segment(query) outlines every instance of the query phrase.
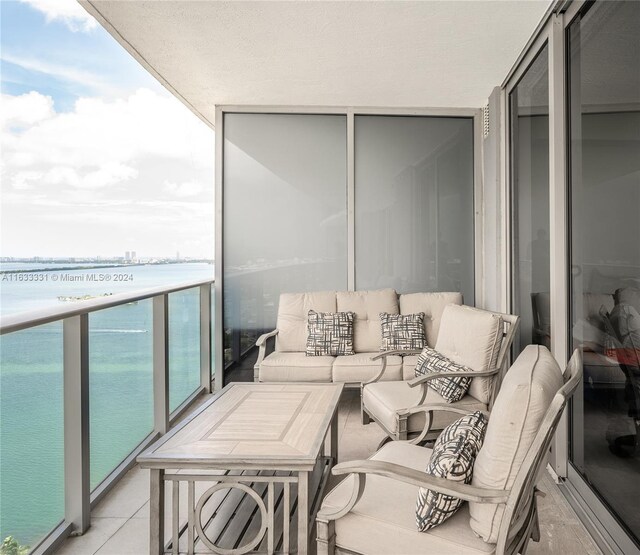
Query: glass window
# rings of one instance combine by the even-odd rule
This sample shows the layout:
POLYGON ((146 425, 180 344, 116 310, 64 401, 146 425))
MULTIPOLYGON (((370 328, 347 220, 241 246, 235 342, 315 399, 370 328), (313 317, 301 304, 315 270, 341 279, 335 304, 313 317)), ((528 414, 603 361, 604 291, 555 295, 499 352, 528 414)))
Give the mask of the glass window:
POLYGON ((582 350, 584 357, 584 380, 572 404, 571 462, 638 542, 640 538, 640 514, 637 507, 640 494, 640 136, 640 3, 629 1, 592 3, 571 25, 568 31, 569 66, 571 255, 571 335, 574 348, 582 350))
POLYGON ((245 378, 252 379, 255 356, 249 356, 259 334, 275 327, 279 293, 321 290, 345 290, 347 286, 347 229, 346 225, 347 177, 346 117, 334 115, 264 114, 226 114, 224 121, 224 275, 225 363, 243 363, 237 368, 246 370, 245 378))
POLYGON ((89 314, 90 397, 91 489, 93 489, 153 431, 153 383, 152 300, 148 299, 89 314))
POLYGON ((462 291, 467 304, 474 305, 473 120, 467 118, 371 116, 355 116, 355 129, 356 289, 364 290, 391 287, 400 292, 437 291, 462 291))
POLYGON ((545 45, 509 96, 510 116, 510 143, 512 210, 512 310, 522 318, 518 333, 514 340, 514 351, 517 355, 529 343, 543 344, 550 349, 551 328, 550 323, 549 185, 549 100, 548 77, 548 47, 545 45))
POLYGON ((173 293, 169 295, 169 406, 171 413, 200 386, 200 304, 199 287, 173 293))
POLYGON ((33 546, 64 518, 63 368, 62 323, 58 322, 0 336, 0 424, 1 428, 0 451, 0 541, 10 535, 21 545, 33 546))

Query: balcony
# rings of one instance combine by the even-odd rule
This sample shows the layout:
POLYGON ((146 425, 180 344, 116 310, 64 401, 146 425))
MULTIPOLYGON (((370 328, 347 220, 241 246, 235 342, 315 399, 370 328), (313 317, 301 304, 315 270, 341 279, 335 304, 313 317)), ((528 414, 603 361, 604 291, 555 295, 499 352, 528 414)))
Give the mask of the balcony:
MULTIPOLYGON (((640 218, 640 3, 631 1, 543 0, 536 2, 121 2, 113 0, 79 0, 69 11, 53 12, 42 2, 24 0, 49 23, 100 30, 102 38, 155 79, 154 85, 196 120, 203 134, 173 127, 170 145, 159 145, 145 177, 151 213, 162 195, 174 194, 155 228, 172 249, 206 237, 215 248, 215 278, 87 299, 50 310, 29 299, 37 311, 1 317, 0 330, 2 394, 2 531, 27 540, 31 553, 140 554, 150 551, 150 531, 172 554, 186 554, 193 493, 161 486, 160 473, 142 468, 136 460, 157 441, 166 439, 229 384, 259 381, 263 355, 300 355, 296 363, 276 364, 282 381, 345 382, 338 414, 339 462, 367 459, 380 449, 384 425, 361 423, 360 388, 370 376, 339 380, 333 353, 309 370, 305 352, 308 311, 353 313, 380 333, 376 316, 388 309, 374 304, 341 310, 336 299, 318 306, 302 301, 286 316, 302 326, 292 344, 281 346, 283 333, 259 351, 258 338, 279 326, 282 295, 324 292, 357 295, 382 291, 398 293, 389 314, 417 315, 400 311, 402 295, 449 292, 467 306, 521 318, 505 369, 532 343, 547 350, 561 368, 577 350, 584 375, 557 426, 540 479, 540 543, 529 542, 527 554, 640 554, 638 459, 640 455, 640 218), (201 185, 181 176, 193 153, 184 151, 169 180, 164 174, 182 143, 196 136, 207 161, 201 185), (166 527, 149 517, 159 504, 184 518, 166 527), (181 212, 181 226, 165 225, 172 212, 181 212)), ((33 187, 64 182, 82 202, 102 195, 107 215, 131 223, 147 239, 155 233, 120 208, 139 199, 117 197, 137 172, 135 164, 112 163, 110 148, 120 156, 120 143, 152 143, 169 105, 138 119, 117 138, 113 130, 150 103, 148 92, 132 92, 123 117, 112 117, 108 102, 87 103, 99 113, 108 142, 66 154, 80 165, 75 174, 58 160, 58 122, 68 119, 52 99, 20 90, 23 72, 50 75, 53 66, 7 56, 3 63, 20 67, 6 86, 17 88, 8 175, 7 213, 19 230, 21 215, 12 209, 15 196, 28 206, 39 199, 33 187), (46 142, 28 151, 19 140, 32 122, 53 122, 46 142), (84 158, 106 150, 106 164, 87 164, 84 158)), ((265 526, 240 496, 226 510, 220 542, 227 550, 242 547, 244 533, 265 526)), ((381 340, 354 349, 367 364, 382 350, 381 340)), ((415 367, 399 356, 397 382, 413 379, 415 367)), ((259 552, 289 551, 265 534, 259 552)), ((407 416, 392 434, 396 445, 409 437, 407 416)), ((45 216, 65 202, 57 198, 45 198, 45 216)), ((87 108, 81 101, 70 113, 75 116, 87 108)), ((274 493, 265 485, 259 495, 267 499, 274 493)), ((210 553, 199 541, 195 553, 210 553)), ((489 412, 492 402, 475 399, 489 412)))

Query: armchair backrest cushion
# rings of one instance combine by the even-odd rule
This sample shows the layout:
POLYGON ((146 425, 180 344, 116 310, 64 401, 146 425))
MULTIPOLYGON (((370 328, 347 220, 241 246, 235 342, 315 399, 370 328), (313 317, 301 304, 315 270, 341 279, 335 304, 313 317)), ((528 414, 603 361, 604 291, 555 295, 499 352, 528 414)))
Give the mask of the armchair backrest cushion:
MULTIPOLYGON (((563 385, 562 373, 554 358, 544 346, 529 345, 523 351, 506 374, 492 409, 483 445, 475 461, 472 484, 481 487, 493 489, 510 489, 521 467, 524 458, 531 446, 553 398, 563 385)), ((475 533, 490 543, 496 543, 504 507, 486 504, 470 503, 470 524, 475 533)))
POLYGON ((625 304, 630 305, 634 307, 636 311, 640 313, 640 290, 632 287, 627 287, 616 290, 614 295, 616 304, 625 304))
POLYGON ((400 314, 407 315, 409 314, 424 313, 424 323, 427 346, 434 347, 436 343, 439 331, 441 318, 445 307, 449 304, 461 305, 463 301, 462 293, 456 292, 433 292, 429 293, 421 293, 401 294, 399 297, 399 304, 400 314))
MULTIPOLYGON (((450 359, 457 363, 468 367, 475 371, 485 371, 495 367, 499 354, 504 330, 503 321, 499 314, 466 306, 448 305, 443 311, 435 349, 450 359)), ((485 404, 489 404, 492 390, 492 377, 479 377, 472 380, 468 393, 473 397, 485 404)))
POLYGON ((356 316, 354 324, 354 352, 378 352, 381 347, 381 323, 379 313, 384 312, 391 314, 399 314, 397 293, 391 289, 373 291, 360 291, 336 292, 337 312, 354 312, 356 316))
POLYGON ((276 350, 280 352, 304 352, 306 348, 308 332, 307 327, 309 309, 318 312, 336 312, 336 292, 330 292, 286 293, 280 294, 277 322, 278 335, 276 337, 276 350))

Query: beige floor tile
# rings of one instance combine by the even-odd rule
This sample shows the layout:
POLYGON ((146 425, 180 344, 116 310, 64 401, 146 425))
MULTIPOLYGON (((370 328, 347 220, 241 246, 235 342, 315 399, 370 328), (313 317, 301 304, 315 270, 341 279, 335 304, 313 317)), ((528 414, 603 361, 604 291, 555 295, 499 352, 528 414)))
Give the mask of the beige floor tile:
POLYGON ((129 519, 96 553, 96 555, 143 555, 149 552, 149 524, 148 519, 129 519))
POLYGON ((149 498, 149 471, 136 466, 128 472, 125 476, 96 508, 93 512, 93 516, 100 517, 123 517, 127 518, 131 517, 146 503, 149 498))
POLYGON ((88 531, 84 535, 75 537, 71 537, 66 540, 62 547, 57 553, 60 555, 93 555, 127 522, 127 518, 101 518, 95 517, 91 519, 91 525, 88 531))

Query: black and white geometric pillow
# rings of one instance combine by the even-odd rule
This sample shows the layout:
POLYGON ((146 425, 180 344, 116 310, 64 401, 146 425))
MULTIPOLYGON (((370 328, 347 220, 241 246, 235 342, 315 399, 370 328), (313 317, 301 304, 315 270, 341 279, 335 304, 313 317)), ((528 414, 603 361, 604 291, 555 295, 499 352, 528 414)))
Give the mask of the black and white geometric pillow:
POLYGON ((418 350, 423 349, 426 343, 424 324, 424 313, 408 314, 409 315, 390 314, 383 312, 379 314, 381 322, 381 334, 382 336, 381 351, 398 350, 418 350))
POLYGON ((460 436, 465 437, 467 441, 474 450, 474 457, 478 453, 483 443, 488 421, 487 417, 480 410, 462 417, 449 425, 443 430, 434 443, 434 449, 439 446, 449 442, 460 436))
MULTIPOLYGON (((426 346, 418 358, 415 369, 415 373, 416 377, 431 373, 442 372, 471 372, 472 369, 454 362, 434 349, 426 346)), ((438 378, 428 381, 427 385, 440 394, 446 401, 450 403, 458 401, 465 395, 471 383, 472 377, 462 376, 460 377, 450 377, 438 378)))
MULTIPOLYGON (((470 422, 462 424, 455 422, 442 432, 451 439, 436 442, 426 471, 430 475, 468 484, 472 481, 473 466, 479 449, 476 442, 478 436, 483 438, 486 428, 486 420, 481 413, 477 413, 481 418, 476 419, 479 429, 475 430, 470 427, 470 422), (447 429, 453 427, 452 431, 447 429)), ((419 531, 424 532, 443 522, 454 514, 464 502, 456 497, 439 493, 426 488, 419 488, 416 509, 416 522, 419 531)))
POLYGON ((306 356, 331 356, 354 355, 353 342, 353 326, 355 313, 351 312, 323 313, 310 310, 308 314, 308 335, 306 349, 306 356))

